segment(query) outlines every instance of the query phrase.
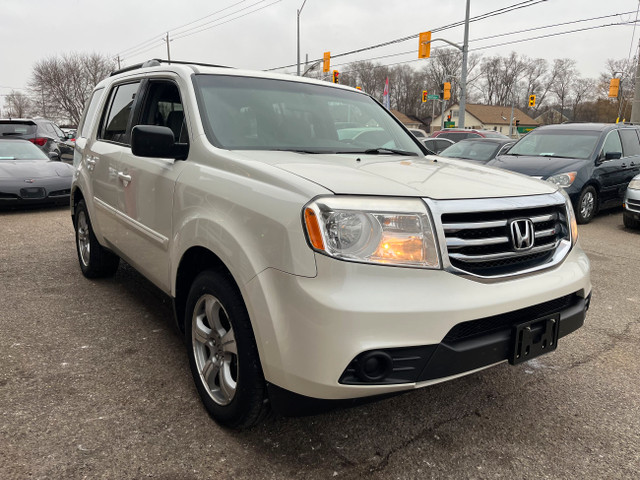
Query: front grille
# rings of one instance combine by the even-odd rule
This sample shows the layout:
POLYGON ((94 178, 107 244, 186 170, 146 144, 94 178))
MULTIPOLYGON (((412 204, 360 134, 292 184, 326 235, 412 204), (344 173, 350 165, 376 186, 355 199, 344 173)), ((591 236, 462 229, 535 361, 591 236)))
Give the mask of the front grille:
POLYGON ((447 334, 443 340, 444 343, 452 343, 505 330, 510 330, 513 325, 559 312, 568 308, 581 300, 576 294, 570 294, 547 302, 511 312, 481 319, 464 322, 453 327, 447 334))
POLYGON ((63 189, 65 190, 61 190, 53 191, 49 193, 49 197, 69 196, 71 191, 70 189, 63 189))
POLYGON ((42 199, 46 197, 46 190, 41 187, 28 187, 20 189, 20 196, 24 199, 42 199))
POLYGON ((448 255, 451 265, 462 271, 481 276, 496 276, 512 274, 542 265, 550 261, 553 257, 562 240, 569 240, 570 233, 565 205, 556 205, 519 209, 504 209, 474 212, 442 213, 441 220, 445 235, 448 255), (511 225, 516 220, 530 220, 533 227, 533 244, 522 249, 517 249, 511 225))

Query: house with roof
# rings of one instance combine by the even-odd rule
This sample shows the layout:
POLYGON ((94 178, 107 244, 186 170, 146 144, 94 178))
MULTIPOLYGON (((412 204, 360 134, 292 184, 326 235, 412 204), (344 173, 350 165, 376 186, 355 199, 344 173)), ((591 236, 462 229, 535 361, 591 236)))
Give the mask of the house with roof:
MULTIPOLYGON (((508 135, 511 122, 511 116, 512 110, 510 106, 482 105, 478 104, 466 104, 465 123, 465 128, 470 129, 476 129, 493 130, 508 135)), ((516 129, 520 133, 525 133, 540 125, 540 123, 517 108, 513 108, 513 130, 515 133, 516 129)), ((457 127, 459 116, 459 104, 454 104, 444 110, 445 120, 451 114, 451 120, 457 127)), ((431 128, 432 132, 440 129, 442 124, 442 116, 440 115, 432 119, 431 128)))

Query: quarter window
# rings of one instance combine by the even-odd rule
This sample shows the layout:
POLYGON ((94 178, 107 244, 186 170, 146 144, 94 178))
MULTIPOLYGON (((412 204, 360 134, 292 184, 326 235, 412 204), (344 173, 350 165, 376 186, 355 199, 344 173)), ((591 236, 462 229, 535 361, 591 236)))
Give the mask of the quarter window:
POLYGON ((97 109, 99 101, 102 95, 103 90, 102 88, 93 92, 92 96, 82 119, 79 126, 79 137, 86 138, 88 137, 97 109))
POLYGON ((104 140, 120 143, 128 143, 127 128, 131 114, 135 96, 139 86, 139 82, 116 86, 112 93, 108 107, 106 116, 103 121, 104 129, 100 138, 104 140))

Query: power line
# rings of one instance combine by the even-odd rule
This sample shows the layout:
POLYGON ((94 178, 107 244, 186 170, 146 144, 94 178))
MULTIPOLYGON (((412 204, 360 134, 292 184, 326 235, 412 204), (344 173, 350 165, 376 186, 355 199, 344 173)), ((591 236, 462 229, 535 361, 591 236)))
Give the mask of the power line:
MULTIPOLYGON (((495 16, 500 15, 531 6, 547 1, 548 0, 528 0, 482 14, 470 18, 469 22, 474 22, 495 16)), ((408 36, 374 45, 342 53, 336 54, 331 56, 332 59, 338 58, 350 55, 399 43, 418 38, 420 34, 413 34, 408 36)), ((465 24, 464 19, 441 27, 435 28, 431 30, 432 34, 460 26, 465 24)), ((270 68, 263 71, 270 71, 293 67, 298 64, 293 64, 285 66, 270 68)), ((311 60, 310 63, 316 62, 322 60, 320 57, 319 59, 311 60)))

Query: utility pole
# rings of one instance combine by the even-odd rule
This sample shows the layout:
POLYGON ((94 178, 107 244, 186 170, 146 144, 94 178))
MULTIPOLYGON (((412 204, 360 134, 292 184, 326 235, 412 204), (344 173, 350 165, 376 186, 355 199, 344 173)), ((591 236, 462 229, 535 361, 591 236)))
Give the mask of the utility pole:
POLYGON ((633 123, 640 123, 640 62, 640 58, 637 65, 636 74, 636 78, 634 92, 634 97, 632 102, 631 115, 630 121, 633 123))
POLYGON ((167 57, 169 65, 171 63, 170 50, 170 44, 169 46, 170 41, 169 36, 169 32, 167 32, 165 37, 167 49, 167 57))
POLYGON ((297 76, 300 76, 300 15, 304 6, 305 5, 307 0, 304 0, 304 1, 301 6, 297 11, 297 76))
POLYGON ((459 128, 465 128, 465 122, 466 100, 467 78, 467 68, 468 54, 469 32, 470 6, 470 0, 467 0, 466 5, 465 30, 464 31, 464 41, 462 51, 463 56, 462 60, 461 83, 461 90, 459 106, 459 128))

